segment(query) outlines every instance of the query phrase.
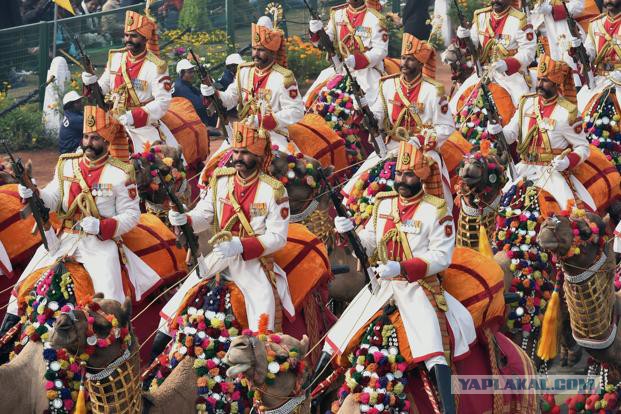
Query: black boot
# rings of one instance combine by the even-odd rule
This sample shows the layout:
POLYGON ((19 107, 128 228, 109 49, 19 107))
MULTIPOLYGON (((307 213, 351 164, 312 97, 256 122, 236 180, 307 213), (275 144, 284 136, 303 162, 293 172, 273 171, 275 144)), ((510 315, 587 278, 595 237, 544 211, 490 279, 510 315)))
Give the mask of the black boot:
POLYGON ((456 414, 455 399, 451 391, 451 370, 447 365, 437 364, 432 368, 435 375, 436 383, 443 409, 442 414, 456 414))
MULTIPOLYGON (((20 321, 20 317, 14 314, 6 313, 4 318, 0 327, 0 339, 13 327, 20 321)), ((4 346, 0 348, 0 364, 8 362, 9 356, 14 347, 14 341, 12 340, 7 342, 4 346)))
POLYGON ((154 339, 152 346, 151 354, 150 358, 149 363, 153 362, 166 348, 166 347, 172 338, 168 335, 160 331, 158 331, 154 339))

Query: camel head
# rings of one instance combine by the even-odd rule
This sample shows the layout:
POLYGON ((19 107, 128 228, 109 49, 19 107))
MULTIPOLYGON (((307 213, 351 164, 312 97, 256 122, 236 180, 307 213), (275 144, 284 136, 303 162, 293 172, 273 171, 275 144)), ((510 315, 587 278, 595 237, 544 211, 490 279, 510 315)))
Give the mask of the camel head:
POLYGON ((537 240, 542 249, 549 251, 556 255, 562 259, 567 259, 580 256, 592 256, 600 252, 604 245, 605 223, 598 215, 578 210, 574 210, 571 214, 565 211, 548 218, 541 224, 537 240))
POLYGON ((161 171, 162 175, 166 179, 171 180, 167 183, 173 183, 173 187, 179 198, 183 198, 189 195, 189 187, 185 175, 181 150, 165 145, 156 143, 140 153, 133 154, 131 158, 132 163, 136 172, 136 179, 138 190, 142 199, 146 200, 154 204, 163 204, 168 201, 168 196, 157 175, 157 170, 161 171))
POLYGON ((104 299, 103 294, 98 293, 93 298, 91 302, 67 312, 63 312, 56 320, 50 339, 52 346, 57 349, 64 348, 73 354, 90 353, 89 366, 99 368, 103 368, 122 355, 128 344, 126 342, 131 331, 130 327, 132 310, 131 299, 127 298, 123 304, 117 301, 104 299))
MULTIPOLYGON (((290 373, 294 369, 292 365, 303 364, 302 360, 309 349, 309 339, 305 334, 301 341, 287 335, 267 335, 265 341, 260 340, 258 336, 246 335, 241 335, 232 340, 224 360, 230 367, 227 371, 227 376, 234 377, 241 374, 252 380, 254 385, 264 385, 268 373, 279 375, 290 373), (271 366, 275 361, 281 364, 286 362, 290 365, 289 372, 277 371, 271 366), (273 361, 268 363, 268 358, 273 361)), ((299 377, 304 376, 305 372, 303 368, 299 370, 293 374, 299 377)))
POLYGON ((441 55, 441 59, 443 63, 449 65, 451 69, 451 79, 460 83, 463 83, 473 71, 473 67, 469 65, 465 56, 458 45, 452 42, 441 55))
MULTIPOLYGON (((289 198, 291 214, 297 214, 302 212, 321 191, 321 183, 318 172, 321 165, 316 159, 300 154, 298 156, 288 155, 277 150, 270 166, 270 174, 285 184, 289 198)), ((324 173, 327 177, 331 175, 333 167, 323 169, 324 173)))
POLYGON ((486 140, 481 140, 481 147, 465 157, 458 172, 459 176, 459 191, 466 203, 472 207, 478 207, 479 200, 487 205, 494 200, 498 195, 506 182, 503 165, 496 153, 490 149, 490 143, 486 140))
MULTIPOLYGON (((14 184, 18 183, 18 179, 15 176, 9 159, 5 159, 4 163, 0 163, 0 185, 14 184)), ((32 161, 28 160, 24 165, 25 171, 28 176, 32 178, 32 161)))

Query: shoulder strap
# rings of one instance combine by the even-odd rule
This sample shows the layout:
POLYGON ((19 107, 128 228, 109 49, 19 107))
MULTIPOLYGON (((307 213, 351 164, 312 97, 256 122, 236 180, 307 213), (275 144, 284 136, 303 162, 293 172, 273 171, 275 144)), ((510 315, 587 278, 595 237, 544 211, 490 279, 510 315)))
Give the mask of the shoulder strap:
POLYGON ((123 54, 120 65, 121 72, 123 79, 131 100, 132 100, 134 106, 140 106, 141 102, 137 95, 135 90, 131 79, 128 74, 126 66, 126 62, 127 54, 123 54))

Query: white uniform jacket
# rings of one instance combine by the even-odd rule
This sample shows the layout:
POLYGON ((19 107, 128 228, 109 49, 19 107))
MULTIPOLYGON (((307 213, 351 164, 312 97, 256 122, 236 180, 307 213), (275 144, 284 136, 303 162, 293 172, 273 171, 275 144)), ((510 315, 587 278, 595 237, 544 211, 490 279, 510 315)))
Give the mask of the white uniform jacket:
MULTIPOLYGON (((352 10, 345 4, 331 9, 330 18, 325 30, 335 49, 342 59, 351 54, 355 59, 355 67, 351 72, 365 93, 368 104, 374 102, 377 96, 379 81, 384 72, 383 60, 388 54, 388 33, 385 18, 382 14, 374 9, 363 5, 355 14, 353 20, 349 18, 347 11, 352 10)), ((322 71, 309 90, 312 91, 320 84, 336 75, 333 66, 322 71)), ((311 41, 317 46, 319 38, 317 34, 311 34, 311 41)), ((344 69, 339 68, 340 72, 344 73, 344 69)))
MULTIPOLYGON (((401 87, 400 75, 396 74, 383 77, 380 83, 378 96, 371 109, 380 126, 390 135, 394 135, 395 127, 413 125, 406 122, 409 110, 418 130, 431 129, 435 134, 436 148, 438 150, 455 130, 454 121, 448 110, 448 104, 443 85, 430 78, 422 77, 418 94, 415 101, 411 101, 401 87), (394 125, 396 121, 400 121, 398 125, 394 125)), ((373 151, 343 188, 343 193, 348 196, 353 189, 358 177, 375 166, 381 161, 379 156, 373 151)), ((450 209, 453 203, 450 187, 450 179, 445 165, 438 152, 428 150, 427 154, 433 158, 441 167, 445 197, 450 209)), ((390 156, 397 156, 400 141, 391 138, 386 145, 390 156)))
MULTIPOLYGON (((225 91, 217 92, 227 110, 233 109, 237 106, 240 119, 245 119, 250 116, 256 116, 257 123, 262 123, 263 127, 270 131, 270 138, 273 145, 277 145, 282 152, 291 153, 289 146, 293 147, 295 153, 298 149, 293 142, 289 142, 287 128, 291 125, 300 121, 304 115, 304 108, 297 83, 292 71, 275 63, 270 70, 266 80, 255 85, 255 75, 257 71, 254 62, 239 64, 235 79, 225 91), (254 113, 253 105, 259 113, 254 113)), ((216 153, 220 153, 224 150, 230 148, 230 144, 225 141, 216 153)))
MULTIPOLYGON (((413 358, 413 362, 421 362, 436 356, 444 356, 441 330, 436 312, 419 282, 411 282, 402 280, 390 280, 378 279, 379 288, 374 295, 366 287, 361 290, 328 333, 324 351, 342 353, 358 330, 370 322, 371 317, 391 299, 395 301, 402 318, 413 358)), ((424 277, 434 275, 448 268, 450 264, 455 243, 452 218, 446 215, 446 204, 439 198, 425 195, 418 205, 411 220, 405 220, 402 224, 401 230, 407 238, 413 258, 401 263, 407 271, 424 277)), ((378 193, 373 216, 359 234, 362 242, 370 256, 376 251, 386 231, 387 223, 393 221, 394 214, 400 214, 397 207, 398 197, 395 192, 378 193)), ((445 291, 444 296, 448 305, 448 310, 445 314, 454 338, 454 349, 452 355, 457 358, 467 353, 476 336, 473 320, 468 310, 458 301, 445 291)))
MULTIPOLYGON (((259 182, 254 199, 249 200, 250 217, 249 222, 256 236, 241 237, 244 251, 241 255, 217 261, 212 253, 204 259, 204 273, 201 278, 209 277, 228 269, 223 276, 235 283, 244 295, 249 325, 250 329, 257 330, 261 314, 269 314, 269 329, 274 329, 275 307, 275 300, 271 283, 260 261, 264 257, 272 254, 286 246, 289 220, 289 204, 285 189, 282 183, 267 175, 260 173, 259 182)), ((235 170, 231 168, 216 169, 206 192, 193 210, 187 214, 196 233, 215 228, 213 223, 217 223, 215 231, 220 231, 222 214, 226 204, 230 206, 229 189, 235 179, 235 170)), ((286 316, 293 317, 295 312, 291 299, 285 272, 274 263, 275 284, 286 316)), ((201 280, 194 272, 162 310, 161 317, 167 320, 171 319, 181 304, 186 293, 201 280)))
POLYGON ((595 78, 595 87, 591 89, 585 88, 581 88, 577 95, 578 107, 580 111, 588 110, 596 103, 596 98, 607 88, 613 86, 617 98, 617 102, 621 102, 621 83, 610 78, 610 73, 614 71, 621 72, 621 25, 617 24, 621 16, 617 16, 614 20, 604 13, 594 19, 590 22, 585 47, 589 56, 592 60, 592 64, 595 68, 597 76, 595 78))
MULTIPOLYGON (((531 25, 527 23, 526 15, 511 6, 503 17, 497 17, 490 7, 474 11, 473 23, 470 30, 473 43, 478 48, 480 61, 486 67, 502 58, 507 65, 508 69, 505 73, 494 71, 490 74, 493 81, 498 83, 511 95, 513 103, 517 105, 521 96, 529 92, 529 87, 524 77, 529 64, 534 60, 536 52, 536 39, 531 25), (492 21, 499 21, 495 32, 492 28, 492 21)), ((467 88, 480 82, 478 76, 475 71, 460 87, 452 98, 450 104, 451 113, 457 115, 457 102, 467 88)))
POLYGON ((166 144, 177 148, 178 144, 170 131, 160 120, 167 113, 172 97, 171 93, 172 85, 166 62, 158 57, 150 51, 146 51, 144 57, 140 57, 132 61, 131 54, 124 49, 111 49, 109 53, 108 60, 105 71, 98 81, 105 96, 109 93, 113 101, 125 87, 120 90, 121 86, 129 84, 133 86, 126 94, 125 102, 120 102, 127 110, 131 110, 135 125, 125 128, 133 142, 135 153, 143 150, 144 144, 160 140, 165 140, 166 144))
MULTIPOLYGON (((562 209, 566 208, 568 200, 579 198, 594 210, 596 209, 593 199, 584 186, 572 175, 568 176, 577 194, 574 194, 564 175, 550 167, 551 160, 568 148, 571 148, 569 170, 583 162, 589 157, 590 153, 589 145, 582 127, 582 119, 578 115, 576 105, 560 97, 551 112, 546 112, 539 105, 539 96, 535 94, 529 94, 522 99, 512 119, 503 129, 508 145, 516 142, 523 161, 516 165, 519 176, 533 181, 535 185, 548 191, 556 200, 562 209), (538 129, 546 131, 540 138, 530 125, 533 118, 537 120, 538 129), (537 107, 541 115, 537 116, 537 107)), ((506 188, 511 187, 511 181, 506 188)))
MULTIPOLYGON (((95 162, 92 166, 76 175, 76 171, 80 171, 80 164, 86 160, 81 154, 67 154, 60 157, 53 180, 40 191, 40 197, 49 209, 58 213, 61 218, 66 213, 71 213, 61 224, 63 228, 58 239, 53 228, 46 232, 49 246, 49 252, 41 245, 22 274, 20 281, 37 269, 53 264, 56 259, 66 256, 72 256, 85 267, 92 280, 95 291, 104 293, 105 297, 122 302, 125 298, 122 281, 120 248, 127 261, 126 266, 135 291, 137 300, 161 280, 156 272, 124 245, 117 245, 117 240, 137 225, 140 217, 140 210, 133 170, 132 166, 112 157, 107 157, 95 162), (101 174, 87 187, 90 191, 89 195, 96 194, 93 198, 98 212, 90 211, 91 215, 100 219, 100 230, 98 235, 87 234, 79 231, 79 220, 86 215, 78 206, 77 197, 88 197, 74 189, 80 175, 88 182, 97 174, 101 174)), ((9 304, 9 312, 16 311, 16 302, 9 304)))

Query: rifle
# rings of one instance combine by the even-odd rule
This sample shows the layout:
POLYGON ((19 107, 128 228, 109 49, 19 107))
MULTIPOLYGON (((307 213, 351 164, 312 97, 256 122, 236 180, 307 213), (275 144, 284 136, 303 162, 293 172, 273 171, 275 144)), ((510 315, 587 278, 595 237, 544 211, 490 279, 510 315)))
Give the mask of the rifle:
MULTIPOLYGON (((109 110, 109 106, 105 102, 103 93, 100 85, 96 82, 95 84, 89 85, 87 87, 91 94, 95 98, 96 105, 107 111, 109 110)), ((91 61, 84 51, 80 43, 77 34, 74 38, 74 42, 77 48, 82 61, 82 64, 85 71, 91 74, 95 74, 95 71, 91 61)))
MULTIPOLYGON (((224 135, 228 139, 228 134, 226 128, 227 123, 228 125, 228 119, 226 113, 226 109, 223 104, 222 101, 216 92, 210 99, 214 106, 215 110, 220 122, 220 127, 224 135)), ((208 70, 201 64, 194 53, 192 49, 189 49, 189 52, 197 67, 203 83, 207 85, 213 85, 213 79, 210 74, 208 70)))
POLYGON ((2 139, 2 143, 8 156, 9 156, 14 175, 21 185, 33 190, 33 196, 27 200, 27 207, 23 209, 20 213, 21 218, 23 219, 32 213, 41 238, 41 240, 46 249, 49 249, 47 239, 45 235, 45 229, 44 225, 49 221, 49 210, 39 196, 31 179, 27 174, 20 158, 15 158, 12 153, 6 141, 2 139))
MULTIPOLYGON (((478 56, 478 52, 471 38, 466 38, 464 41, 469 52, 474 62, 477 74, 481 79, 482 73, 482 67, 479 60, 478 56)), ((467 21, 459 5, 458 0, 453 0, 455 6, 457 11, 458 18, 462 27, 469 27, 471 26, 467 21)))
MULTIPOLYGON (((365 282, 368 286, 369 290, 373 293, 373 288, 371 284, 371 277, 375 277, 374 275, 370 275, 368 270, 370 266, 368 257, 365 249, 355 230, 352 230, 346 233, 350 244, 352 246, 355 255, 361 263, 365 278, 365 282)), ((319 168, 318 173, 320 180, 324 182, 328 193, 338 216, 343 217, 349 217, 337 194, 334 191, 324 173, 323 169, 319 168)))
MULTIPOLYGON (((324 29, 321 30, 316 33, 319 37, 319 47, 327 52, 329 56, 332 61, 335 70, 342 64, 335 49, 333 44, 330 40, 327 34, 324 29)), ((305 4, 313 20, 322 20, 317 12, 313 10, 306 0, 304 0, 304 4, 305 4)))
POLYGON ((30 93, 26 96, 15 102, 11 105, 0 112, 0 118, 18 107, 26 103, 35 97, 39 93, 39 89, 47 87, 51 83, 55 80, 55 76, 53 74, 46 83, 30 93))
MULTIPOLYGON (((488 84, 490 82, 489 77, 485 76, 480 80, 480 85, 484 107, 487 107, 488 122, 494 121, 500 124, 500 118, 494 98, 489 89, 488 84)), ((494 136, 499 147, 499 150, 505 153, 507 157, 509 175, 512 180, 517 179, 517 174, 513 160, 503 131, 501 131, 494 136)))
POLYGON ((347 65, 342 65, 345 69, 347 76, 350 79, 353 95, 362 111, 364 119, 371 137, 373 138, 372 143, 376 153, 379 156, 383 159, 386 156, 387 150, 385 142, 385 134, 380 131, 378 123, 367 102, 365 95, 357 81, 352 75, 347 65))
MULTIPOLYGON (((180 227, 180 228, 189 249, 192 259, 196 265, 200 264, 198 261, 200 255, 198 241, 193 231, 191 224, 187 223, 180 227)), ((169 198, 179 213, 185 213, 185 208, 170 186, 165 180, 161 171, 157 169, 157 173, 161 183, 163 186, 169 198)), ((196 267, 197 276, 200 276, 200 265, 196 267)))
MULTIPOLYGON (((592 84, 593 80, 591 75, 590 77, 591 69, 590 60, 587 53, 585 46, 581 44, 575 49, 576 55, 575 57, 576 63, 580 63, 582 67, 582 74, 587 83, 586 86, 591 90, 593 86, 592 84)), ((567 17, 567 22, 571 35, 575 38, 580 38, 580 32, 577 23, 568 10, 567 5, 565 1, 561 1, 565 9, 567 17)))

